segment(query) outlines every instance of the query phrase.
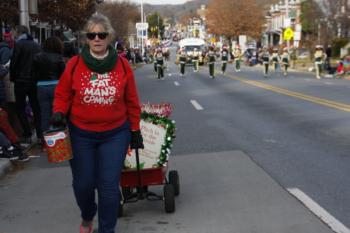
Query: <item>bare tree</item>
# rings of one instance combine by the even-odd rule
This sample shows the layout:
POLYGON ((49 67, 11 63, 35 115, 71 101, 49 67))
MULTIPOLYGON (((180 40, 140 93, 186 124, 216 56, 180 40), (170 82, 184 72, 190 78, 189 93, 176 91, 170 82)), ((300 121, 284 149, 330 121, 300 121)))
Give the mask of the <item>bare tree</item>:
POLYGON ((136 30, 135 25, 136 22, 140 21, 140 15, 139 10, 136 4, 131 3, 128 1, 123 1, 121 2, 106 2, 99 7, 99 12, 107 16, 110 20, 116 32, 117 40, 125 41, 130 34, 134 33, 132 29, 136 30))
POLYGON ((301 8, 301 15, 302 31, 304 40, 302 42, 302 46, 307 48, 312 51, 316 44, 322 44, 326 43, 327 37, 331 38, 331 33, 327 32, 327 26, 328 22, 325 17, 326 17, 319 5, 313 0, 311 1, 306 1, 302 3, 301 8))
POLYGON ((262 30, 262 25, 264 21, 262 8, 257 4, 255 0, 211 0, 208 6, 208 14, 206 15, 209 32, 218 35, 222 35, 228 38, 236 38, 240 35, 246 35, 255 38, 259 38, 261 34, 262 30))
POLYGON ((95 10, 95 0, 77 0, 73 1, 67 0, 39 0, 38 3, 39 13, 37 17, 41 21, 48 22, 53 25, 60 25, 61 27, 65 26, 72 29, 74 31, 81 29, 87 19, 95 10))
POLYGON ((8 24, 17 24, 18 20, 18 13, 19 15, 18 6, 18 0, 8 0, 6 1, 0 1, 0 22, 4 22, 8 24))

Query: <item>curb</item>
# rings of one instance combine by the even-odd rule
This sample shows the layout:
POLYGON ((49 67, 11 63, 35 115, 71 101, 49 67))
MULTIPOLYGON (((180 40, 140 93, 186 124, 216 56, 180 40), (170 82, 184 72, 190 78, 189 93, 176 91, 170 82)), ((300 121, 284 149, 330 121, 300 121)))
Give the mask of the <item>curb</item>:
POLYGON ((12 166, 12 164, 8 159, 4 158, 0 158, 0 178, 1 178, 7 174, 7 172, 11 170, 12 166))
MULTIPOLYGON (((13 163, 8 159, 4 158, 0 158, 0 179, 4 177, 7 173, 11 171, 13 167, 13 163)), ((35 143, 33 143, 28 146, 28 147, 23 150, 23 153, 28 153, 35 145, 35 143)))

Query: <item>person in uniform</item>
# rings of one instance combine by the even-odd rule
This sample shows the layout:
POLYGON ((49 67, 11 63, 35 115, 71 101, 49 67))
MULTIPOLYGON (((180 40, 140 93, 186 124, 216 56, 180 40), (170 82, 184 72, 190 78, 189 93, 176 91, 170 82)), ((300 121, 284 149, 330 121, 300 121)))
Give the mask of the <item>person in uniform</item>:
POLYGON ((163 81, 164 77, 164 73, 163 69, 164 63, 164 57, 161 49, 159 49, 161 48, 157 49, 157 51, 155 55, 156 64, 157 68, 157 77, 158 79, 162 79, 163 81))
POLYGON ((322 73, 322 65, 323 65, 326 58, 326 55, 323 50, 323 46, 321 45, 316 45, 315 53, 314 54, 314 58, 316 78, 319 79, 321 78, 320 74, 322 73))
POLYGON ((288 49, 286 46, 283 50, 282 56, 281 56, 283 71, 283 75, 286 76, 288 71, 289 63, 289 54, 288 49))
POLYGON ((259 53, 259 56, 263 65, 264 69, 264 77, 267 77, 269 69, 270 58, 270 54, 267 48, 268 47, 263 47, 263 49, 262 50, 260 55, 259 53))
POLYGON ((210 46, 209 49, 207 56, 209 68, 209 74, 211 79, 215 78, 215 59, 216 53, 215 55, 214 47, 212 46, 210 46))
POLYGON ((194 48, 192 60, 194 68, 193 72, 194 70, 194 72, 198 72, 199 64, 199 59, 200 53, 197 48, 194 48))
POLYGON ((181 49, 180 51, 180 55, 179 59, 180 63, 180 75, 183 76, 184 76, 185 72, 185 68, 187 60, 187 58, 186 53, 184 49, 181 49))
POLYGON ((224 45, 222 49, 221 56, 222 64, 221 68, 222 74, 224 74, 226 70, 228 60, 229 54, 229 53, 228 49, 226 45, 224 45))
POLYGON ((273 47, 273 52, 271 58, 272 56, 272 61, 274 68, 275 72, 279 71, 279 66, 281 59, 279 52, 279 50, 276 46, 274 49, 273 47))
POLYGON ((157 58, 156 60, 157 49, 154 49, 153 56, 154 71, 157 73, 157 58))
POLYGON ((233 53, 235 66, 235 70, 236 72, 240 72, 242 70, 240 70, 242 55, 241 49, 239 45, 236 45, 236 46, 233 53))

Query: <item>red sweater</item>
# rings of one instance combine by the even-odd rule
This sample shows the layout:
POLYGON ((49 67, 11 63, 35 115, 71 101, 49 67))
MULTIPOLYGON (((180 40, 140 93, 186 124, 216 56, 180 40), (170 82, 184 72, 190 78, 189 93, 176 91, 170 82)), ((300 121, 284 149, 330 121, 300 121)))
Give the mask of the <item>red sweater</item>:
POLYGON ((99 74, 92 71, 85 65, 82 57, 75 56, 68 61, 66 68, 59 80, 59 82, 55 90, 55 94, 53 106, 53 112, 60 112, 67 114, 70 110, 69 117, 70 121, 76 126, 82 129, 91 131, 100 132, 110 130, 119 127, 127 120, 131 123, 131 130, 140 130, 139 122, 141 110, 134 77, 133 73, 127 61, 123 58, 119 57, 112 71, 104 74, 99 74), (72 70, 74 66, 74 71, 72 76, 72 70))

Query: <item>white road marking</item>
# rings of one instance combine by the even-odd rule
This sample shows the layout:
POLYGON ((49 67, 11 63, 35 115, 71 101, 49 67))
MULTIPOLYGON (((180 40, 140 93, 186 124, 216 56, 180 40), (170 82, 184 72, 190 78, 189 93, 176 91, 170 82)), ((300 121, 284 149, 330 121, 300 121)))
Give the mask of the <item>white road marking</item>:
POLYGON ((274 139, 264 139, 264 142, 271 143, 276 143, 278 142, 274 139))
POLYGON ((329 85, 333 85, 333 83, 331 82, 324 82, 324 84, 329 85))
POLYGON ((203 110, 203 108, 196 100, 192 100, 190 101, 196 110, 199 110, 197 111, 203 110))
POLYGON ((344 225, 324 209, 298 188, 287 188, 288 192, 290 193, 294 196, 300 201, 322 221, 326 224, 334 231, 337 233, 350 233, 350 230, 344 225))
POLYGON ((180 84, 176 81, 174 81, 175 86, 180 86, 180 84))

